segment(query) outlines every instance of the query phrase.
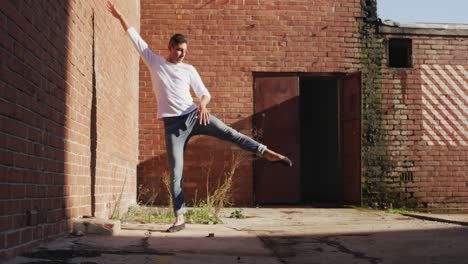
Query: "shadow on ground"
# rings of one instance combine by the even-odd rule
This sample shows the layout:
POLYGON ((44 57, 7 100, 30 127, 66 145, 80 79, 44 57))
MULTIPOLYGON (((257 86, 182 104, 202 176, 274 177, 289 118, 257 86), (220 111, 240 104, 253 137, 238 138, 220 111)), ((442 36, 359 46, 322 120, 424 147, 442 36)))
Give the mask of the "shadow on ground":
POLYGON ((134 263, 305 263, 465 263, 468 256, 465 243, 468 236, 468 228, 458 225, 421 220, 401 215, 391 215, 380 212, 338 208, 334 209, 312 208, 251 208, 245 213, 251 217, 244 219, 236 219, 224 218, 225 223, 220 225, 188 225, 186 230, 173 234, 165 233, 167 225, 151 225, 127 224, 119 236, 113 237, 96 236, 68 237, 49 244, 31 253, 25 254, 12 263, 134 263))

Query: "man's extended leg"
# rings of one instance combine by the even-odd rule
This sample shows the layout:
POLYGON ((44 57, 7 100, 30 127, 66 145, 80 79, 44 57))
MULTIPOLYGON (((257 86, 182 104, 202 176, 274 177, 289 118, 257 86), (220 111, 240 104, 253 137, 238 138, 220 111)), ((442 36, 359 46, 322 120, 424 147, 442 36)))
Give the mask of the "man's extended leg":
POLYGON ((223 122, 216 117, 212 115, 210 117, 210 122, 207 126, 197 123, 194 127, 193 133, 206 135, 213 136, 218 138, 232 143, 237 145, 241 148, 256 154, 260 157, 263 157, 270 161, 275 162, 281 162, 288 166, 292 166, 292 162, 286 157, 269 149, 264 145, 241 133, 223 123, 223 122))

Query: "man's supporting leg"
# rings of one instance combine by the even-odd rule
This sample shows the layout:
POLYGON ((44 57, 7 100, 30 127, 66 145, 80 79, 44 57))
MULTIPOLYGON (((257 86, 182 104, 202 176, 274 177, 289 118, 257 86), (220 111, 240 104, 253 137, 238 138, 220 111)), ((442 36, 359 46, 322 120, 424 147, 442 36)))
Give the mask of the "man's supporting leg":
POLYGON ((177 219, 175 225, 180 224, 184 222, 183 215, 186 211, 184 199, 183 188, 183 175, 184 153, 184 148, 189 136, 188 132, 171 126, 166 126, 166 132, 165 136, 167 153, 168 163, 170 171, 170 178, 171 190, 174 213, 177 219))
POLYGON ((166 136, 166 145, 167 149, 168 161, 170 169, 170 179, 172 196, 173 202, 174 212, 176 216, 183 214, 185 210, 184 198, 182 186, 183 158, 184 153, 183 148, 183 142, 177 142, 181 139, 173 135, 169 135, 169 141, 166 136))

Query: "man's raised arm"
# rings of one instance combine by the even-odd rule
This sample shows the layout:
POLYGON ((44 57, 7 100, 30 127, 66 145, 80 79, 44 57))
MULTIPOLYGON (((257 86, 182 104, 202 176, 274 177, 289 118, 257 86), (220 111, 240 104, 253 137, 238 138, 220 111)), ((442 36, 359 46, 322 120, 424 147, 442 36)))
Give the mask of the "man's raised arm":
POLYGON ((124 30, 127 31, 129 27, 125 19, 119 11, 115 6, 110 0, 107 0, 107 6, 109 11, 113 16, 119 20, 124 30))

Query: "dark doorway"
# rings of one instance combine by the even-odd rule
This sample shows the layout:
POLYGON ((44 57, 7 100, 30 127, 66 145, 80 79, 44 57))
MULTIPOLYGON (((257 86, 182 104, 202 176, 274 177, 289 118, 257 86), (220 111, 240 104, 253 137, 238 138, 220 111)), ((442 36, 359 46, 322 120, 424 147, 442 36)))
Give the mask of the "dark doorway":
POLYGON ((360 72, 350 74, 275 74, 263 74, 254 77, 255 115, 253 119, 254 130, 262 134, 257 139, 272 148, 291 157, 295 165, 291 168, 285 168, 260 159, 254 162, 254 184, 255 202, 259 204, 285 204, 298 203, 332 205, 352 204, 359 205, 361 200, 360 163, 360 107, 360 72))
POLYGON ((335 203, 341 200, 341 178, 338 172, 338 123, 337 90, 337 79, 309 79, 305 78, 300 81, 300 96, 301 152, 301 190, 303 202, 308 203, 335 203))

